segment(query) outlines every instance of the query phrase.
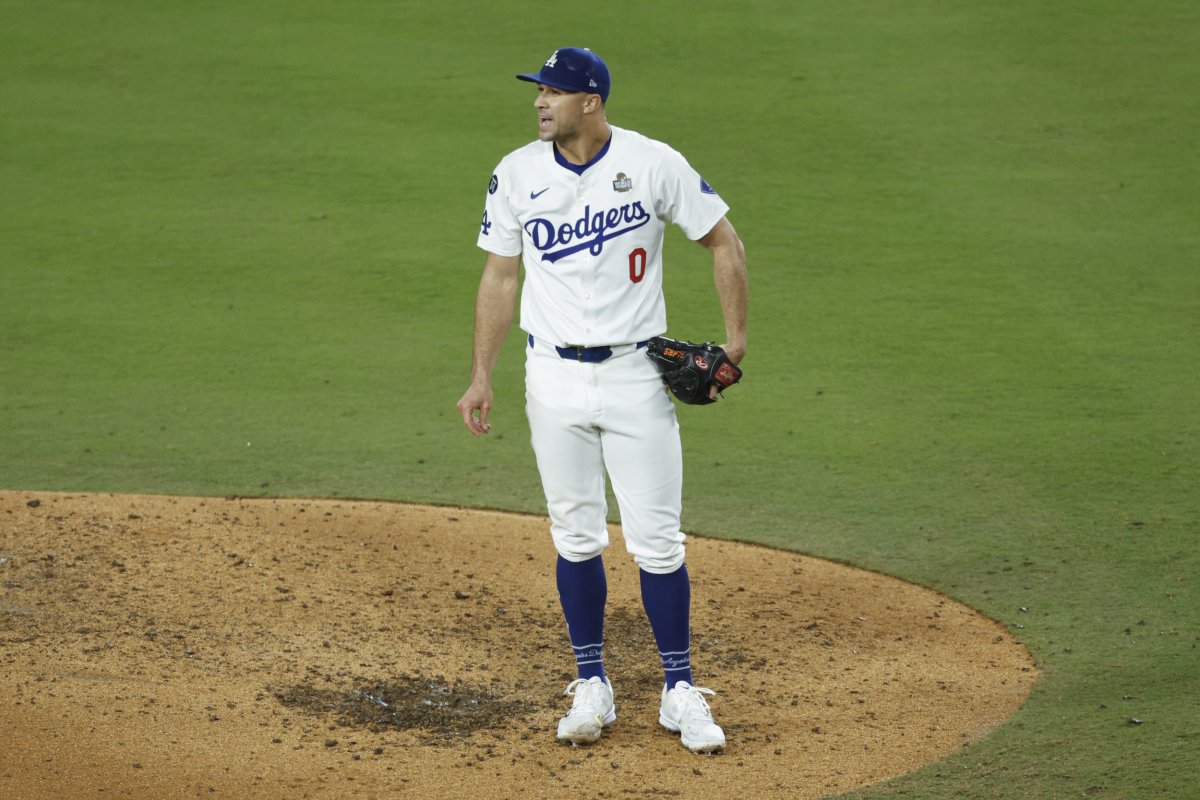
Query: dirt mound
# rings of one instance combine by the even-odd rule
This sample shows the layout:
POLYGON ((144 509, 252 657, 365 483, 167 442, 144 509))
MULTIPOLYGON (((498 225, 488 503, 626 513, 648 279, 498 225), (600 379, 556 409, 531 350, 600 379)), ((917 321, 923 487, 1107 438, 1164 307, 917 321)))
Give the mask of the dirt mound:
POLYGON ((934 592, 871 573, 789 553, 723 541, 690 538, 688 564, 693 580, 693 658, 698 682, 717 691, 711 705, 730 742, 724 756, 693 756, 656 723, 661 671, 638 591, 637 574, 615 530, 606 561, 610 584, 605 659, 616 690, 618 719, 595 746, 571 749, 553 739, 573 664, 554 589, 554 553, 543 518, 374 502, 227 499, 0 492, 0 723, 7 733, 0 770, 0 797, 47 797, 416 797, 817 797, 896 776, 970 744, 1017 709, 1037 676, 1028 653, 1002 626, 934 592))

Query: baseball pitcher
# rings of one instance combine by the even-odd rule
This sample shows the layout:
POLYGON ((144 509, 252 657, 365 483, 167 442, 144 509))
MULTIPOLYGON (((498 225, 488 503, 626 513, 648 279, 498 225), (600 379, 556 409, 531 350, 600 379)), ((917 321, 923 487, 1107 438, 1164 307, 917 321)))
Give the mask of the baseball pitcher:
POLYGON ((729 207, 682 155, 665 144, 608 123, 605 113, 612 79, 605 63, 589 49, 559 48, 535 72, 515 76, 536 85, 537 140, 504 156, 489 180, 477 243, 487 254, 477 296, 471 383, 457 404, 465 426, 475 435, 487 434, 493 398, 491 375, 520 295, 519 325, 525 337, 526 411, 557 553, 557 586, 578 675, 565 689, 573 704, 557 725, 557 739, 575 744, 595 742, 616 718, 613 685, 604 665, 604 620, 607 586, 602 554, 608 544, 605 475, 618 502, 625 544, 640 573, 643 604, 654 633, 664 674, 658 721, 694 753, 723 750, 726 739, 706 700, 713 692, 694 683, 691 663, 690 588, 681 529, 682 459, 676 408, 664 384, 683 402, 706 404, 742 376, 738 366, 746 352, 747 279, 743 245, 726 216, 729 207), (670 222, 711 253, 715 286, 724 318, 724 345, 666 339, 667 316, 662 287, 664 230, 670 222))

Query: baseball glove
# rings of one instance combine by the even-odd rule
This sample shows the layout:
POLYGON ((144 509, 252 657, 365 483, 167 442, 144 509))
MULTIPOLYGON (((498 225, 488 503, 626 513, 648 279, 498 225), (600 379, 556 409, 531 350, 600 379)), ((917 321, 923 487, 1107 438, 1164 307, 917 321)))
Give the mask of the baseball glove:
POLYGON ((689 404, 708 404, 716 401, 710 394, 710 387, 715 384, 719 393, 738 382, 744 372, 731 361, 721 347, 710 342, 696 343, 681 341, 659 336, 649 340, 646 348, 648 355, 660 372, 664 383, 681 402, 689 404))

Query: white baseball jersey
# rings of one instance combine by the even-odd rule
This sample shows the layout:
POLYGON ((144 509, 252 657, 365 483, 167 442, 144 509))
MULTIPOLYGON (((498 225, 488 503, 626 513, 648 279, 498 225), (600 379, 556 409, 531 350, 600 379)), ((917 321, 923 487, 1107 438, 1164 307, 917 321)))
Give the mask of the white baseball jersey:
POLYGON ((637 133, 611 126, 612 139, 580 175, 560 161, 551 142, 536 141, 507 155, 496 168, 489 187, 477 246, 502 256, 523 255, 525 274, 520 310, 520 328, 540 340, 559 345, 594 346, 633 343, 664 333, 668 329, 662 287, 662 246, 666 222, 676 223, 692 241, 707 235, 729 208, 677 150, 637 133))

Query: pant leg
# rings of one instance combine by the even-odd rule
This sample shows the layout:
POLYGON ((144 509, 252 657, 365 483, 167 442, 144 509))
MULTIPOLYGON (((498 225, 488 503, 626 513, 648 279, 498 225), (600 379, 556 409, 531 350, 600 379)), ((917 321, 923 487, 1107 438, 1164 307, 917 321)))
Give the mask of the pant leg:
POLYGON ((684 561, 685 537, 680 528, 682 497, 682 454, 678 424, 673 403, 664 390, 658 372, 640 350, 599 365, 608 368, 601 379, 601 415, 599 420, 604 460, 620 509, 622 526, 627 548, 640 568, 651 573, 661 574, 676 571, 684 561))
POLYGON ((568 561, 581 562, 598 556, 609 544, 604 464, 600 433, 595 424, 596 393, 593 379, 594 365, 561 359, 553 350, 527 348, 526 375, 526 409, 531 431, 531 439, 546 499, 553 540, 558 553, 568 561))

